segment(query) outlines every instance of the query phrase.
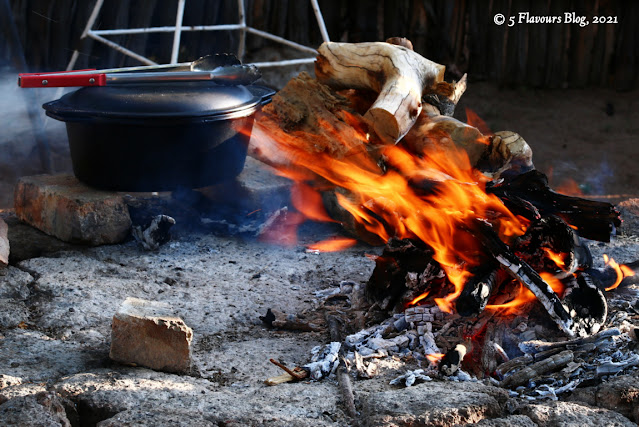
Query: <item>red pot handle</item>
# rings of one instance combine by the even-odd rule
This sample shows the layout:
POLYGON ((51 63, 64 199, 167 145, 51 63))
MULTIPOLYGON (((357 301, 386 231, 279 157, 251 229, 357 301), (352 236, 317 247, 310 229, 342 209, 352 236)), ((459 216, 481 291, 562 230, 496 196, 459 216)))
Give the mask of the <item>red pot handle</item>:
POLYGON ((106 86, 106 74, 94 73, 82 73, 85 71, 96 71, 92 69, 90 70, 79 70, 75 72, 69 72, 65 71, 61 72, 35 73, 22 73, 18 75, 18 86, 23 88, 46 87, 63 87, 86 86, 106 86))

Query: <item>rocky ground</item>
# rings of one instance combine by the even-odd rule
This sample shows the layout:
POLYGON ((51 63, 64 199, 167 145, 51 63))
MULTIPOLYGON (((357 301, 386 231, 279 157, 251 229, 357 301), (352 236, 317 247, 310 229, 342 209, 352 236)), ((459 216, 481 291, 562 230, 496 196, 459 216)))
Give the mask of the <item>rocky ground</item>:
MULTIPOLYGON (((635 370, 592 387, 580 388, 559 401, 519 399, 491 383, 436 380, 405 388, 388 385, 391 379, 419 365, 391 358, 382 364, 379 375, 369 380, 352 379, 358 420, 349 419, 336 378, 266 386, 263 380, 283 373, 268 360, 273 357, 291 366, 308 364, 312 347, 330 342, 328 331, 304 332, 270 329, 260 319, 269 308, 292 314, 319 310, 323 299, 314 292, 335 288, 343 281, 365 284, 375 264, 365 255, 381 253, 381 249, 360 244, 341 253, 307 253, 305 245, 341 232, 338 228, 314 225, 303 226, 298 243, 289 247, 274 246, 236 233, 175 227, 172 240, 155 251, 145 251, 133 240, 115 245, 88 247, 67 244, 20 223, 9 209, 1 214, 8 224, 12 263, 0 271, 0 425, 93 425, 108 426, 169 425, 342 426, 356 423, 374 426, 452 425, 515 426, 632 426, 639 420, 639 373, 635 370), (190 374, 173 374, 117 364, 109 359, 111 320, 127 296, 168 303, 193 331, 193 368, 190 374)), ((608 177, 601 153, 606 152, 607 164, 617 165, 617 175, 602 188, 605 194, 633 194, 636 178, 633 165, 627 166, 636 150, 636 97, 599 90, 595 102, 583 92, 562 92, 553 97, 546 91, 502 91, 482 84, 476 92, 472 85, 463 99, 485 117, 494 130, 508 129, 520 132, 534 149, 538 167, 566 170, 588 192, 598 194, 592 171, 604 170, 598 178, 608 177), (593 148, 599 140, 621 149, 593 148), (569 117, 560 115, 564 109, 575 109, 569 117), (565 158, 575 166, 558 167, 565 158), (606 109, 607 103, 614 103, 612 114, 606 109)), ((2 87, 2 120, 18 128, 2 137, 2 206, 11 207, 13 185, 19 176, 40 172, 38 151, 33 140, 33 127, 24 120, 24 102, 10 83, 2 87)), ((599 263, 604 251, 623 263, 638 259, 639 235, 637 201, 625 203, 624 236, 609 244, 591 244, 599 263)), ((46 124, 52 148, 54 172, 70 171, 63 125, 50 120, 46 124)), ((49 88, 37 98, 43 102, 57 97, 49 88)))
MULTIPOLYGON (((66 244, 19 222, 10 211, 4 211, 12 247, 11 264, 0 272, 0 424, 85 426, 172 425, 340 426, 354 423, 347 414, 336 378, 266 386, 263 380, 283 373, 268 360, 273 357, 291 367, 309 363, 312 347, 330 342, 328 331, 296 332, 268 328, 260 319, 269 308, 292 314, 320 310, 322 299, 316 292, 333 288, 344 280, 365 284, 375 264, 365 255, 380 253, 380 248, 359 245, 339 253, 308 253, 306 245, 341 232, 337 227, 308 224, 299 231, 300 240, 291 247, 276 246, 228 232, 195 230, 191 227, 175 227, 172 240, 155 251, 144 251, 133 239, 117 245, 85 247, 66 244), (173 374, 117 364, 109 359, 111 320, 127 296, 168 303, 193 331, 193 368, 190 374, 173 374)), ((549 426, 631 426, 639 419, 635 409, 639 401, 639 374, 635 371, 590 388, 580 389, 559 401, 528 401, 515 398, 505 390, 487 382, 461 382, 437 380, 406 388, 388 385, 390 380, 410 369, 418 368, 417 362, 390 358, 380 365, 379 375, 367 380, 353 379, 357 421, 360 425, 424 425, 549 426)), ((633 261, 638 252, 636 229, 624 228, 626 235, 609 244, 591 244, 597 258, 605 251, 621 262, 633 261)), ((636 219, 637 205, 630 203, 626 215, 636 219)))

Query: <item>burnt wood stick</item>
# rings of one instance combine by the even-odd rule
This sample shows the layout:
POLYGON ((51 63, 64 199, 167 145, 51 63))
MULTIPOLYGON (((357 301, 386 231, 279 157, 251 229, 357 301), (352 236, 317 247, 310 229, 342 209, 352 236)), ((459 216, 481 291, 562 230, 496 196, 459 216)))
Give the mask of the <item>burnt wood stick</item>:
POLYGON ((618 328, 610 328, 588 337, 582 337, 566 341, 558 342, 548 342, 537 340, 526 341, 519 343, 520 350, 526 354, 534 355, 538 353, 552 349, 574 349, 585 344, 592 343, 599 343, 605 340, 611 339, 611 337, 620 335, 621 333, 618 328))
POLYGON ((441 360, 439 366, 439 371, 442 375, 451 376, 455 374, 459 369, 465 356, 468 352, 468 348, 465 344, 461 343, 448 351, 441 360))
POLYGON ((473 270, 472 276, 466 283, 461 293, 456 301, 456 310, 462 316, 469 316, 478 314, 483 311, 486 306, 494 288, 503 280, 503 274, 500 265, 497 261, 492 260, 473 270))
MULTIPOLYGON (((357 409, 356 408, 352 384, 349 375, 344 367, 344 363, 343 358, 340 357, 339 365, 336 372, 340 393, 343 399, 347 414, 351 419, 351 425, 355 426, 359 425, 357 409)), ((343 342, 343 323, 337 315, 329 313, 325 313, 325 319, 328 326, 331 339, 334 342, 343 342)))
POLYGON ((517 279, 533 293, 543 306, 553 320, 563 332, 572 337, 575 333, 570 329, 573 323, 570 315, 555 292, 552 289, 539 275, 536 271, 512 252, 505 243, 501 241, 491 226, 480 220, 476 220, 473 232, 479 238, 480 242, 484 247, 502 266, 512 276, 517 279))
POLYGON ((562 369, 573 361, 574 356, 572 351, 566 349, 565 351, 525 367, 522 369, 505 378, 501 383, 501 387, 512 388, 525 384, 530 380, 534 379, 542 375, 562 369))
POLYGON ((517 199, 525 200, 535 206, 543 216, 552 214, 559 216, 571 225, 577 228, 577 232, 580 236, 588 239, 609 242, 611 233, 621 225, 620 215, 617 209, 610 203, 594 201, 560 194, 550 189, 547 177, 536 169, 522 174, 510 180, 487 186, 486 191, 495 195, 504 201, 507 206, 517 199))

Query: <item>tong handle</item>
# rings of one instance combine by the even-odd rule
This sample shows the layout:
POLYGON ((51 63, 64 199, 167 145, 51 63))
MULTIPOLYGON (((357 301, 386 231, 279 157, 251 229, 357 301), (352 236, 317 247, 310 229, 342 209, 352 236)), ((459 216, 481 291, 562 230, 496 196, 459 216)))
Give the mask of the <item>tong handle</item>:
MULTIPOLYGON (((63 71, 65 72, 31 73, 22 73, 18 75, 18 86, 24 88, 49 87, 66 87, 89 86, 105 86, 107 81, 106 74, 102 73, 80 73, 76 74, 63 71)), ((96 71, 93 69, 88 70, 79 70, 82 71, 96 71)))

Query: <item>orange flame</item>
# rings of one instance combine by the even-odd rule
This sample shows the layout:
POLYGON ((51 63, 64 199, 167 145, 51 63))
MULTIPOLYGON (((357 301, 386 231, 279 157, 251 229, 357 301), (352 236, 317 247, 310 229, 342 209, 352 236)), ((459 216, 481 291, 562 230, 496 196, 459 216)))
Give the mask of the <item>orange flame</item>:
POLYGON ((618 264, 614 259, 610 257, 606 254, 603 255, 605 266, 609 266, 615 270, 617 277, 615 283, 604 290, 609 291, 617 288, 624 278, 627 277, 634 276, 635 272, 627 266, 622 264, 618 264))
POLYGON ((324 252, 334 252, 343 250, 353 246, 357 243, 357 240, 350 238, 333 238, 308 245, 308 249, 313 251, 324 252))
MULTIPOLYGON (((354 129, 355 134, 342 135, 331 128, 326 130, 343 146, 339 151, 327 148, 310 152, 307 144, 298 142, 298 137, 312 142, 314 135, 278 133, 277 140, 270 138, 266 129, 257 121, 255 125, 258 129, 253 133, 252 142, 257 146, 265 145, 263 152, 276 148, 279 158, 285 156, 289 161, 278 167, 279 173, 295 181, 299 192, 295 206, 308 218, 319 219, 325 216, 322 208, 303 206, 309 203, 319 205, 322 198, 310 187, 320 181, 325 188, 331 185, 341 190, 335 192, 337 202, 362 228, 386 241, 391 237, 419 239, 434 250, 433 259, 439 263, 455 291, 435 300, 442 311, 451 312, 453 301, 458 297, 471 274, 469 270, 485 261, 481 244, 469 231, 477 219, 488 221, 504 241, 524 233, 528 221, 512 214, 496 196, 485 192, 486 177, 472 167, 465 151, 452 148, 430 150, 416 155, 402 148, 401 144, 376 147, 378 155, 374 156, 369 153, 369 136, 364 129, 354 129), (385 163, 384 171, 378 163, 381 157, 385 163), (268 141, 259 141, 263 137, 268 137, 268 141)), ((344 114, 345 120, 353 120, 351 116, 344 114)), ((321 126, 331 126, 319 120, 321 126)))
POLYGON ((426 354, 425 357, 429 360, 431 364, 435 365, 438 364, 445 355, 446 354, 440 353, 433 353, 429 354, 426 354))
POLYGON ((584 194, 576 181, 573 179, 567 178, 560 184, 554 190, 565 195, 574 196, 584 196, 584 194))
POLYGON ((420 301, 424 299, 428 296, 429 292, 430 291, 427 291, 423 293, 415 298, 406 305, 411 306, 416 304, 420 301))
MULTIPOLYGON (((517 296, 510 301, 502 304, 487 305, 485 309, 492 310, 502 310, 503 314, 509 315, 518 313, 519 308, 520 308, 527 303, 535 300, 536 298, 533 293, 522 284, 520 284, 517 296)), ((559 295, 563 294, 564 290, 564 286, 559 279, 555 278, 553 274, 545 272, 540 273, 540 275, 544 281, 549 284, 553 291, 559 295)))
POLYGON ((465 109, 467 120, 467 124, 476 128, 485 136, 492 135, 492 132, 485 122, 485 121, 480 118, 471 108, 467 108, 465 109))
POLYGON ((561 253, 558 253, 554 252, 548 248, 543 248, 543 249, 548 257, 550 259, 560 268, 565 266, 565 262, 564 258, 561 253))

